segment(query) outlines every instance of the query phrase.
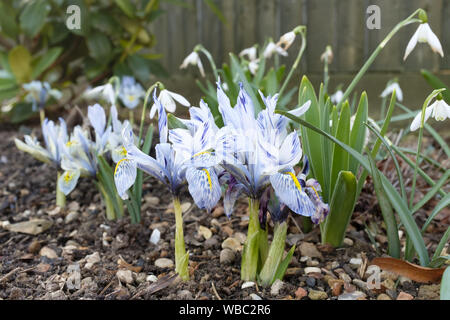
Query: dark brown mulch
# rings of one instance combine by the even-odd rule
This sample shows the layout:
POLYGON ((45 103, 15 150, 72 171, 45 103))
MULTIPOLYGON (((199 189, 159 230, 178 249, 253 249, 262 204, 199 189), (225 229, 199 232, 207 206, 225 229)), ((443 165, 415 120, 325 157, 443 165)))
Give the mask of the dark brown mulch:
MULTIPOLYGON (((383 292, 393 300, 402 291, 415 297, 424 298, 419 292, 420 284, 412 282, 399 282, 393 291, 382 287, 381 291, 360 290, 355 280, 362 279, 358 269, 349 264, 350 259, 359 257, 365 262, 386 252, 387 244, 378 206, 369 180, 358 202, 347 235, 347 245, 334 250, 320 245, 319 231, 317 227, 307 234, 301 234, 296 225, 302 225, 300 216, 290 221, 288 239, 297 239, 297 247, 282 288, 277 294, 271 294, 270 288, 253 287, 241 289, 239 253, 231 264, 225 265, 219 261, 222 242, 230 236, 242 236, 246 231, 246 202, 240 202, 234 215, 229 219, 217 210, 210 214, 193 206, 185 216, 185 240, 190 254, 191 281, 183 283, 171 275, 174 270, 155 267, 155 260, 162 257, 174 260, 174 218, 170 210, 170 195, 164 186, 151 178, 146 181, 144 186, 143 217, 141 225, 131 225, 127 216, 119 221, 106 221, 100 197, 91 180, 85 178, 80 181, 77 189, 68 196, 66 210, 55 209, 55 190, 56 172, 50 165, 43 164, 15 148, 13 138, 19 135, 16 130, 5 128, 0 132, 1 163, 0 168, 0 220, 12 223, 38 218, 51 220, 53 224, 48 230, 35 236, 13 232, 0 228, 0 299, 219 299, 251 299, 250 294, 256 294, 264 299, 295 299, 297 289, 326 291, 328 299, 337 299, 328 283, 329 278, 338 278, 342 272, 352 279, 341 276, 346 282, 340 293, 363 291, 367 299, 375 299, 383 292), (302 258, 299 248, 306 241, 319 249, 320 257, 302 258), (129 270, 119 267, 118 260, 132 270, 133 279, 130 283, 120 282, 116 274, 118 270, 129 270), (72 289, 68 284, 71 271, 77 264, 80 269, 81 288, 72 289), (161 231, 161 239, 157 246, 149 242, 153 227, 161 231), (199 226, 204 226, 212 230, 212 237, 206 241, 198 232, 199 226), (57 256, 52 259, 39 255, 42 247, 50 248, 57 256), (86 267, 87 255, 99 253, 100 261, 86 267), (309 266, 322 267, 322 272, 305 275, 304 269, 309 266), (66 223, 66 215, 72 211, 77 212, 73 221, 66 223), (154 275, 160 279, 155 284, 149 280, 148 275, 154 275), (368 230, 374 234, 375 243, 368 238, 368 230), (151 197, 158 197, 159 204, 151 197)), ((431 253, 450 222, 448 209, 432 227, 425 240, 431 253)), ((426 218, 426 210, 420 210, 416 218, 422 223, 426 218)), ((185 189, 182 198, 185 202, 191 201, 185 189)), ((432 208, 436 203, 433 199, 427 207, 432 208)))

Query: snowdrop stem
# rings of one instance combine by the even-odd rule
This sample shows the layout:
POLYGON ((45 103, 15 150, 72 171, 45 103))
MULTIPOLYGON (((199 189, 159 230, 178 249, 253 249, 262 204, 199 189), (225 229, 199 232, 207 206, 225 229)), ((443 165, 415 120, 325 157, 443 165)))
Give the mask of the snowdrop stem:
POLYGON ((409 205, 412 209, 414 200, 416 184, 419 162, 420 153, 422 144, 423 133, 425 120, 426 109, 433 98, 434 98, 443 91, 445 90, 444 88, 442 89, 434 90, 426 99, 422 107, 421 116, 421 122, 419 130, 418 147, 417 145, 416 159, 413 177, 409 205))
POLYGON ((143 127, 144 125, 146 112, 147 108, 148 100, 152 93, 154 89, 156 89, 158 86, 161 91, 164 87, 164 85, 160 82, 158 81, 152 85, 147 91, 145 97, 142 111, 140 123, 139 134, 139 143, 141 143, 142 136, 143 132, 143 127))
POLYGON ((397 24, 390 32, 381 42, 368 59, 359 71, 355 77, 345 91, 341 100, 338 106, 339 110, 343 102, 348 98, 350 94, 362 77, 373 63, 375 59, 385 46, 390 40, 400 29, 409 24, 414 23, 420 23, 423 21, 414 17, 420 12, 424 10, 418 8, 415 12, 405 19, 397 24))
POLYGON ((245 281, 254 281, 256 278, 258 264, 258 260, 259 246, 258 247, 259 239, 260 226, 259 219, 259 200, 251 198, 249 198, 249 221, 247 237, 244 246, 242 255, 241 272, 241 279, 245 281))
POLYGON ((328 60, 329 59, 325 58, 324 63, 324 91, 326 94, 328 89, 329 75, 329 67, 328 60))
POLYGON ((57 173, 56 193, 56 205, 62 208, 65 207, 66 201, 66 197, 64 193, 60 190, 59 185, 59 179, 61 175, 61 173, 59 170, 57 173))
POLYGON ((187 281, 189 280, 188 263, 188 253, 186 253, 185 246, 183 230, 183 221, 182 210, 178 196, 174 196, 173 201, 175 217, 175 222, 176 226, 175 233, 175 271, 178 273, 182 280, 187 281))
POLYGON ((307 41, 306 40, 306 27, 304 27, 298 30, 300 34, 302 39, 302 43, 300 49, 292 67, 289 72, 289 73, 285 79, 281 88, 279 92, 279 96, 282 97, 282 94, 286 88, 286 87, 290 80, 294 72, 297 68, 301 60, 303 54, 305 50, 307 41))
POLYGON ((198 44, 194 49, 194 51, 198 52, 199 51, 203 53, 207 58, 208 59, 212 69, 216 81, 219 77, 219 76, 216 65, 209 51, 200 44, 198 44))
POLYGON ((133 127, 134 123, 134 114, 133 110, 130 109, 129 112, 129 120, 132 127, 133 127))

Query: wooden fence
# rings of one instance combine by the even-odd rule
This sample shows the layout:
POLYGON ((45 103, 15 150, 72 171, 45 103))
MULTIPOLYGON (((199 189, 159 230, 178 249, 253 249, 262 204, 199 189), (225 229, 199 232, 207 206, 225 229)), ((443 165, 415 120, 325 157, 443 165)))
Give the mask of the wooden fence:
MULTIPOLYGON (((201 43, 208 49, 219 64, 228 60, 228 52, 238 53, 243 49, 251 46, 256 43, 262 44, 267 36, 277 40, 280 35, 301 24, 307 26, 308 38, 307 49, 301 66, 303 73, 313 74, 321 73, 323 67, 319 57, 329 43, 332 47, 335 59, 330 67, 331 72, 342 74, 356 72, 393 26, 420 7, 427 10, 431 27, 440 39, 446 56, 442 59, 424 45, 419 45, 406 61, 402 61, 405 48, 417 25, 408 26, 400 31, 391 41, 379 56, 369 72, 401 72, 416 71, 425 68, 435 71, 450 70, 450 0, 214 0, 227 20, 227 25, 222 24, 202 0, 185 0, 187 7, 177 6, 166 2, 161 5, 166 12, 153 26, 157 39, 156 51, 164 55, 162 63, 171 73, 176 72, 184 57, 191 52, 196 44, 201 43), (370 30, 366 27, 367 7, 374 4, 381 8, 381 30, 370 30)), ((289 65, 296 56, 300 40, 289 50, 289 56, 282 61, 289 65)))

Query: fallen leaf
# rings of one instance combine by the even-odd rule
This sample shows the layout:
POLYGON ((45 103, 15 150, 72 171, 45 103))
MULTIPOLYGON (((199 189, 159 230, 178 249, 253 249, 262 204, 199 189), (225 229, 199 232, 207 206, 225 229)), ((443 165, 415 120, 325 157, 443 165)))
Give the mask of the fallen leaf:
POLYGON ((375 258, 371 261, 371 265, 377 265, 382 269, 388 271, 393 272, 397 274, 411 279, 417 282, 426 283, 435 283, 440 281, 445 270, 445 268, 430 268, 419 266, 403 260, 392 258, 375 258))
POLYGON ((24 221, 26 222, 21 222, 13 224, 7 224, 4 228, 10 231, 23 233, 27 234, 36 235, 41 233, 45 231, 51 227, 53 223, 52 221, 43 219, 33 219, 35 220, 24 221))
POLYGON ((117 262, 119 266, 134 272, 139 273, 142 269, 142 267, 140 266, 133 266, 125 261, 120 255, 119 258, 117 262))

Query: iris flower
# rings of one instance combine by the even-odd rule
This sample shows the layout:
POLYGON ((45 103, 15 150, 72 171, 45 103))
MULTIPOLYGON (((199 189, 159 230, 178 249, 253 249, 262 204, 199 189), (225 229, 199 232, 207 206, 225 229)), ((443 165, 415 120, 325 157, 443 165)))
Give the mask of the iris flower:
POLYGON ((134 78, 130 76, 124 76, 122 79, 119 93, 119 97, 124 105, 129 109, 133 109, 137 107, 141 99, 145 96, 145 92, 140 84, 136 82, 134 78))
POLYGON ((444 55, 441 44, 438 38, 431 29, 428 23, 421 23, 418 28, 414 34, 411 38, 406 48, 403 60, 405 60, 415 47, 417 42, 424 43, 428 43, 433 51, 439 54, 443 57, 444 55))
POLYGON ((35 158, 40 161, 47 163, 53 163, 58 167, 60 166, 63 146, 68 141, 67 129, 65 121, 61 118, 59 118, 60 125, 58 125, 46 118, 43 122, 41 127, 45 145, 42 147, 36 138, 28 135, 24 135, 25 143, 17 138, 15 139, 15 143, 18 149, 31 154, 35 158))

